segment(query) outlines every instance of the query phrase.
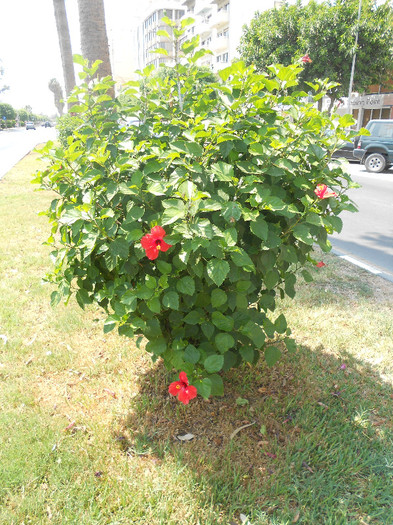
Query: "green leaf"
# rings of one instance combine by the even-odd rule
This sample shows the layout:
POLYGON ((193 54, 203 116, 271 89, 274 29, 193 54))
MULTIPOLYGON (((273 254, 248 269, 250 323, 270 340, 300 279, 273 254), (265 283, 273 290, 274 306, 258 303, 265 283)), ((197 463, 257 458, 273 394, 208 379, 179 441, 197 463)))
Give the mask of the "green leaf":
POLYGON ((217 286, 221 286, 228 274, 230 269, 229 263, 227 261, 215 258, 214 258, 207 262, 207 275, 217 286))
POLYGON ((161 307, 160 300, 157 298, 159 297, 153 297, 147 301, 147 305, 150 310, 155 313, 160 313, 161 309, 161 307))
POLYGON ((128 311, 134 311, 136 307, 137 303, 137 298, 134 290, 127 290, 121 297, 120 299, 121 303, 122 303, 128 306, 128 311))
POLYGON ((129 325, 125 324, 118 327, 118 331, 119 335, 122 335, 131 338, 133 338, 135 334, 134 335, 134 330, 129 325))
POLYGON ((195 292, 195 283, 193 279, 189 276, 186 276, 177 281, 176 287, 179 292, 188 295, 193 295, 195 292))
POLYGON ((220 330, 225 331, 230 331, 233 329, 234 325, 234 321, 232 317, 225 316, 224 314, 218 311, 214 311, 212 314, 212 321, 215 326, 220 330))
POLYGON ((150 353, 152 353, 156 355, 160 355, 164 353, 167 349, 167 345, 166 340, 162 337, 149 341, 146 345, 146 351, 150 353))
POLYGON ((236 251, 232 251, 230 254, 231 258, 237 267, 242 267, 245 271, 249 272, 255 270, 255 268, 253 262, 244 249, 240 248, 236 248, 236 251))
POLYGON ((298 224, 294 227, 293 231, 293 235, 299 240, 304 243, 309 245, 313 245, 314 243, 313 237, 311 236, 309 228, 303 223, 302 224, 298 224))
POLYGON ((203 333, 209 341, 210 341, 215 330, 215 329, 212 323, 208 322, 205 322, 201 324, 201 329, 203 333))
POLYGON ((112 255, 121 257, 123 259, 127 259, 129 255, 129 244, 126 240, 126 239, 122 237, 119 237, 109 245, 109 249, 112 254, 112 255))
POLYGON ((265 359, 268 366, 273 366, 281 357, 281 352, 277 347, 273 346, 270 346, 265 349, 265 359))
POLYGON ((215 343, 219 352, 223 354, 224 353, 235 345, 235 341, 233 337, 229 334, 224 333, 220 333, 216 335, 215 339, 215 343))
POLYGON ((280 280, 280 276, 279 272, 275 269, 274 269, 267 272, 264 279, 265 285, 268 290, 270 290, 274 288, 280 280))
POLYGON ((185 217, 186 211, 184 202, 178 199, 170 199, 166 201, 163 201, 163 205, 165 209, 161 217, 161 222, 162 226, 166 225, 171 224, 176 221, 185 217))
POLYGON ((184 318, 184 322, 188 324, 194 325, 199 324, 203 321, 203 317, 202 313, 198 310, 191 310, 184 318))
POLYGON ((306 270, 304 270, 301 272, 303 277, 305 281, 305 282, 309 283, 313 281, 313 276, 306 270))
POLYGON ((164 261, 160 260, 156 260, 156 265, 159 271, 163 274, 170 274, 172 271, 172 265, 164 261))
POLYGON ((274 324, 275 330, 277 333, 282 334, 287 330, 287 322, 285 317, 284 314, 280 314, 278 318, 276 320, 274 324))
POLYGON ((217 288, 212 291, 211 296, 211 303, 213 307, 213 308, 217 308, 221 306, 227 302, 227 294, 222 290, 218 288, 217 288))
POLYGON ((286 337, 284 340, 284 342, 289 353, 292 353, 296 351, 297 347, 295 340, 291 339, 293 338, 286 337))
POLYGON ((118 321, 116 317, 112 316, 108 316, 106 320, 104 322, 104 333, 107 333, 113 330, 116 326, 118 321))
POLYGON ((76 299, 79 305, 83 310, 85 305, 86 304, 91 304, 92 302, 92 300, 86 290, 81 288, 81 289, 78 290, 76 294, 76 299))
POLYGON ((250 346, 242 346, 239 350, 239 352, 245 362, 252 363, 253 363, 254 359, 254 349, 250 346))
POLYGON ((215 355, 217 354, 209 356, 205 359, 204 364, 204 368, 205 368, 207 372, 212 374, 218 372, 222 369, 224 362, 224 357, 221 355, 215 355))
POLYGON ((251 321, 249 321, 241 330, 241 332, 249 338, 254 343, 257 348, 261 348, 264 344, 265 340, 265 335, 263 331, 260 326, 251 321))
POLYGON ((58 305, 61 299, 61 295, 59 292, 55 291, 51 293, 51 299, 50 303, 52 307, 54 307, 58 305))
POLYGON ((169 291, 164 294, 162 301, 164 307, 176 310, 180 309, 179 308, 179 298, 178 294, 174 291, 169 291))
POLYGON ((282 260, 287 261, 285 262, 296 264, 298 261, 296 250, 293 246, 289 245, 282 245, 280 248, 280 252, 282 260))
POLYGON ((226 221, 232 223, 239 220, 242 214, 241 206, 236 202, 231 201, 227 203, 222 207, 222 215, 226 221))
POLYGON ((190 363, 195 364, 199 361, 200 355, 200 351, 194 346, 190 344, 186 348, 184 352, 184 359, 185 361, 190 363))
POLYGON ((203 378, 205 379, 195 381, 193 384, 197 389, 199 395, 205 399, 208 399, 211 394, 212 386, 211 380, 208 378, 203 378))
POLYGON ((258 217, 255 221, 251 221, 250 224, 250 229, 252 233, 264 241, 266 241, 268 236, 268 225, 266 221, 261 217, 258 217))
POLYGON ((215 164, 210 165, 212 171, 215 175, 218 180, 226 182, 232 181, 232 177, 234 176, 234 169, 232 165, 220 161, 215 164))

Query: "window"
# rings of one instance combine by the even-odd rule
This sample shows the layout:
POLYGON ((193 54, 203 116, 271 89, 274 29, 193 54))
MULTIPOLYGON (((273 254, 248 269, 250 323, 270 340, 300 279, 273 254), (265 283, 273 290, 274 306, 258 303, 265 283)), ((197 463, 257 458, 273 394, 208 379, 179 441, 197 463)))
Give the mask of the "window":
POLYGON ((228 62, 229 56, 229 54, 228 53, 224 53, 222 56, 222 62, 228 62))

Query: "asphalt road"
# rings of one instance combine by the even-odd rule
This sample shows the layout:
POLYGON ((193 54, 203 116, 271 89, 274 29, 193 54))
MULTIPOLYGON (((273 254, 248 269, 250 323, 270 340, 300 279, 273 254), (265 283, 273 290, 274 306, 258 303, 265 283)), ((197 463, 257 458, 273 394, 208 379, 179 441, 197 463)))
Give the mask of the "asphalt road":
POLYGON ((55 128, 51 128, 37 127, 37 130, 27 130, 24 128, 20 128, 0 131, 0 179, 22 158, 36 146, 49 140, 53 140, 56 136, 56 132, 55 128))
POLYGON ((363 187, 359 189, 350 190, 348 194, 360 209, 358 213, 343 212, 340 216, 343 221, 343 228, 341 233, 330 237, 334 250, 349 260, 353 258, 362 265, 369 265, 375 269, 375 273, 379 273, 393 281, 393 168, 381 174, 369 174, 361 164, 351 163, 349 169, 353 179, 363 187))

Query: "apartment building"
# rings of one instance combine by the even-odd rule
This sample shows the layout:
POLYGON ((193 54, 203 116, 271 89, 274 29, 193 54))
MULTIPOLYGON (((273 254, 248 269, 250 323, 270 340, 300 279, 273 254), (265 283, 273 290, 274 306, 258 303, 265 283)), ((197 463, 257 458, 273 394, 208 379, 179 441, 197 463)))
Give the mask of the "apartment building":
POLYGON ((159 6, 151 10, 144 20, 142 27, 139 33, 139 37, 142 42, 139 50, 142 54, 141 61, 143 67, 153 64, 157 67, 160 63, 169 64, 173 62, 173 49, 172 40, 157 34, 158 30, 166 30, 172 38, 172 29, 163 23, 161 19, 165 16, 175 21, 179 21, 184 16, 186 11, 181 5, 179 0, 175 2, 164 2, 159 6), (168 52, 168 56, 164 55, 158 55, 153 51, 160 48, 164 49, 168 52))
POLYGON ((143 39, 143 49, 141 67, 151 64, 170 63, 170 58, 153 54, 150 51, 161 47, 168 50, 171 56, 171 42, 164 38, 156 35, 156 31, 164 26, 161 20, 164 13, 173 20, 181 20, 181 18, 194 18, 194 23, 187 30, 186 37, 190 38, 196 35, 200 36, 200 46, 212 51, 212 55, 205 56, 199 63, 210 67, 214 72, 228 66, 238 55, 237 50, 239 45, 243 26, 250 22, 256 12, 278 7, 282 4, 282 0, 177 0, 166 6, 164 1, 156 0, 156 8, 150 11, 144 19, 141 35, 143 39))

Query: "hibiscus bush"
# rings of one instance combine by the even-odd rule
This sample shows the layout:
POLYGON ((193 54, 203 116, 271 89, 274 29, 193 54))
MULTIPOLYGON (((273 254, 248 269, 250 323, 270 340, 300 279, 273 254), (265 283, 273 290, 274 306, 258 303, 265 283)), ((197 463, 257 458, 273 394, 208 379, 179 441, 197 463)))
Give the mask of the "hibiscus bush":
POLYGON ((48 143, 42 151, 50 163, 35 178, 42 188, 57 192, 47 212, 53 231, 48 241, 53 247, 54 270, 48 279, 58 286, 52 294, 53 305, 74 294, 80 306, 98 304, 106 313, 104 332, 114 330, 143 344, 154 361, 161 358, 168 369, 182 372, 169 391, 185 403, 196 396, 222 395, 224 372, 243 363, 255 364, 262 355, 269 366, 280 358, 284 346, 276 342, 282 340, 289 352, 296 349, 284 316, 275 314, 277 297, 295 297, 295 282, 299 271, 307 281, 312 278, 305 267, 316 263, 311 256, 314 243, 327 252, 331 247, 327 235, 341 229, 340 212, 355 209, 344 192, 354 184, 338 162, 331 162, 331 154, 348 135, 344 130, 353 123, 351 117, 320 114, 313 104, 330 85, 315 84, 309 87, 318 93, 311 102, 308 94, 295 90, 302 65, 273 66, 263 75, 239 61, 219 72, 220 82, 203 82, 205 72, 195 65, 203 51, 196 51, 197 40, 187 41, 179 49, 183 57, 174 67, 173 76, 152 75, 152 67, 140 72, 141 80, 128 83, 122 103, 106 94, 113 84, 111 79, 92 80, 98 63, 89 68, 81 57, 83 83, 72 94, 73 111, 82 122, 67 140, 67 146, 48 143))

